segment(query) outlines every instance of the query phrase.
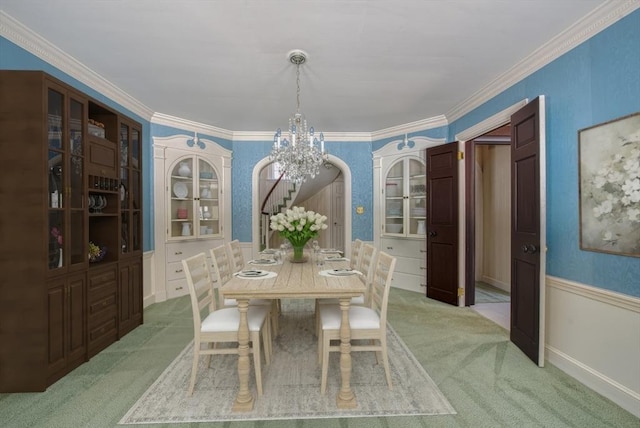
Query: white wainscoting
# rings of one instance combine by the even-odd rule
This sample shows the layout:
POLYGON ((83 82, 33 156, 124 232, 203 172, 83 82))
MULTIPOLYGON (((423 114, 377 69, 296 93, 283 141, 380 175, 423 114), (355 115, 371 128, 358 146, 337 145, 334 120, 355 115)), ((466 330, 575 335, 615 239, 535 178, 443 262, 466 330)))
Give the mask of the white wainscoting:
POLYGON ((146 307, 156 302, 156 288, 154 255, 155 251, 148 251, 143 254, 143 307, 146 307))
POLYGON ((548 361, 600 394, 608 398, 636 416, 640 417, 640 299, 555 277, 547 276, 546 305, 546 348, 548 361))

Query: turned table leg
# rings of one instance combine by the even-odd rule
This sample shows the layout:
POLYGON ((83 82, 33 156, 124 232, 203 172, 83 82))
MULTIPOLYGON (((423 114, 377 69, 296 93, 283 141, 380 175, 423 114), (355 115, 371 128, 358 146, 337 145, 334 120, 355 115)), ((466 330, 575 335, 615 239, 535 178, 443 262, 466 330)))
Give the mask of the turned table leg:
POLYGON ((357 407, 357 402, 355 396, 350 386, 350 379, 352 367, 351 354, 351 333, 349 321, 349 310, 351 298, 340 298, 340 307, 342 316, 341 320, 340 335, 341 344, 340 345, 340 360, 341 382, 341 387, 336 399, 337 407, 343 409, 348 409, 357 407))
POLYGON ((250 355, 249 341, 250 337, 248 325, 247 314, 249 303, 249 299, 237 299, 237 306, 240 313, 240 320, 238 334, 238 366, 239 388, 237 396, 232 408, 233 411, 239 412, 252 410, 254 401, 254 397, 249 388, 250 364, 250 355))

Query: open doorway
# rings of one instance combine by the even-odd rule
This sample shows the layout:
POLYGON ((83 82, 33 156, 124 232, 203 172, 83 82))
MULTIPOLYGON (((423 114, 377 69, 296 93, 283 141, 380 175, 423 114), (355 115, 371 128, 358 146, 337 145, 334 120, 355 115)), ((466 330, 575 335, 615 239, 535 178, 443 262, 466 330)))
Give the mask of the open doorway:
POLYGON ((473 201, 473 212, 468 218, 473 232, 468 236, 474 241, 469 255, 473 268, 471 273, 475 288, 473 300, 470 304, 475 311, 497 323, 506 329, 510 329, 510 302, 511 284, 510 249, 511 229, 510 124, 506 124, 470 141, 467 152, 470 179, 469 188, 470 197, 473 201))

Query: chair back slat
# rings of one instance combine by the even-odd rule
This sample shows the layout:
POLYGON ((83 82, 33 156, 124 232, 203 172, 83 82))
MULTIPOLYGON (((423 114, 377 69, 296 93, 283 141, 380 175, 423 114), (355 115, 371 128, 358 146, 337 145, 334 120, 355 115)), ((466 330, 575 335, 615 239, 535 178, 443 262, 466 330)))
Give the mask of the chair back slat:
POLYGON ((387 310, 390 288, 393 274, 396 262, 396 258, 384 252, 379 252, 373 270, 371 289, 371 294, 370 298, 371 308, 379 312, 382 326, 386 325, 387 310))
POLYGON ((205 253, 199 253, 189 258, 182 260, 183 269, 185 273, 191 301, 192 305, 194 328, 194 333, 199 334, 201 328, 202 318, 216 309, 216 305, 213 284, 205 253), (204 311, 205 307, 208 310, 204 311))
POLYGON ((366 285, 370 284, 371 280, 372 270, 372 266, 375 261, 376 254, 377 250, 373 245, 369 244, 363 244, 360 253, 361 253, 360 258, 359 269, 362 274, 361 278, 366 285))
POLYGON ((363 241, 359 239, 355 239, 352 244, 351 248, 350 263, 350 267, 355 270, 360 270, 361 250, 363 241))
POLYGON ((242 250, 240 246, 239 240, 232 240, 228 245, 229 253, 231 260, 232 269, 232 273, 239 272, 244 268, 245 264, 244 258, 242 250))
POLYGON ((228 280, 232 278, 233 272, 226 245, 221 245, 210 250, 214 275, 215 286, 219 288, 225 284, 228 280))

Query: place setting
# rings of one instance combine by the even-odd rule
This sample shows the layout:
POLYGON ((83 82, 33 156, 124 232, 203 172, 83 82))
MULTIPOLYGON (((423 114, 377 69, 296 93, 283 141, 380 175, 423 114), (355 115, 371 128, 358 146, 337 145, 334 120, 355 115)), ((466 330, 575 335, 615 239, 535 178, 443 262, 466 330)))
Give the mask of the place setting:
POLYGON ((254 269, 247 269, 236 273, 233 275, 240 278, 247 279, 265 279, 272 278, 277 276, 276 272, 254 269))
POLYGON ((363 274, 359 271, 354 269, 348 268, 342 268, 340 269, 328 269, 320 271, 319 274, 322 276, 334 277, 349 276, 355 275, 359 275, 363 274))

